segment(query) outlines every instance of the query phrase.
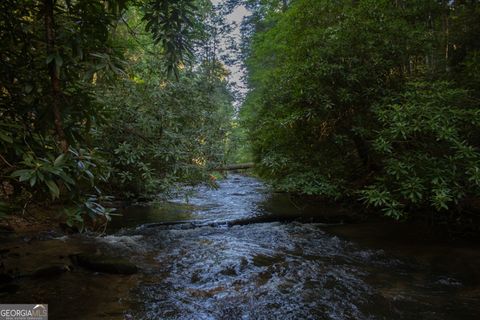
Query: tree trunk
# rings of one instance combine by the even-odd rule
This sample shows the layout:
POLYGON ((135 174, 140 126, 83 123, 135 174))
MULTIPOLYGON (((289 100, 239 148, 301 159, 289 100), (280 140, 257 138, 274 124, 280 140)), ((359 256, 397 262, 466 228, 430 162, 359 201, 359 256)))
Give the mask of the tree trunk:
POLYGON ((367 170, 371 171, 375 171, 378 169, 377 165, 373 162, 372 161, 370 153, 370 146, 367 141, 366 142, 363 138, 356 134, 350 131, 349 135, 353 142, 355 146, 358 155, 363 164, 367 170))
POLYGON ((224 166, 211 169, 211 171, 225 171, 234 170, 249 169, 254 167, 256 165, 253 163, 244 163, 240 164, 236 164, 226 165, 224 166))
MULTIPOLYGON (((56 65, 57 61, 53 58, 48 65, 48 68, 50 77, 52 93, 52 108, 54 119, 55 130, 61 150, 65 153, 67 152, 69 147, 63 127, 61 111, 61 104, 62 94, 60 81, 57 67, 56 65)), ((46 43, 47 57, 55 53, 55 35, 54 12, 54 0, 44 0, 44 16, 46 39, 46 43)))

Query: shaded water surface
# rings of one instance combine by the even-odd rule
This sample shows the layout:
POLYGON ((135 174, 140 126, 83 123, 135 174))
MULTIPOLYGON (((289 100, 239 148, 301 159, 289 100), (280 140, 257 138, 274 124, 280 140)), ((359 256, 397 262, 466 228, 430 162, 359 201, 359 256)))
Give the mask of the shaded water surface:
MULTIPOLYGON (((68 239, 76 244, 85 242, 94 250, 107 250, 117 252, 137 263, 141 270, 138 276, 116 276, 94 275, 104 288, 97 286, 82 273, 65 274, 59 279, 41 283, 42 287, 65 285, 90 287, 92 303, 98 305, 84 318, 101 319, 367 319, 478 319, 480 314, 480 248, 459 243, 450 243, 410 227, 379 223, 334 226, 317 223, 283 222, 256 223, 229 227, 226 222, 268 215, 297 215, 303 213, 300 207, 281 197, 273 196, 265 186, 256 179, 239 175, 233 175, 220 183, 218 191, 201 187, 188 199, 181 197, 159 207, 137 207, 126 209, 123 217, 116 222, 116 228, 125 227, 106 237, 98 239, 68 239)), ((90 301, 82 291, 78 293, 69 292, 73 300, 90 301)), ((61 306, 67 312, 79 309, 74 306, 61 306)), ((51 304, 55 307, 55 293, 50 293, 51 304)), ((309 215, 316 210, 309 208, 309 215)), ((317 214, 324 214, 319 208, 317 214)))

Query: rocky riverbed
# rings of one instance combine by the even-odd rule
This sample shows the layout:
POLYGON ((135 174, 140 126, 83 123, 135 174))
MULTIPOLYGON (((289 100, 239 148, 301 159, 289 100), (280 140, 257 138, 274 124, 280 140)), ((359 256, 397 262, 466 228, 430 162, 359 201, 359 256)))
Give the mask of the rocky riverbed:
POLYGON ((190 197, 181 196, 165 204, 129 207, 124 210, 122 216, 111 224, 108 235, 101 237, 87 234, 63 236, 48 232, 10 236, 4 233, 0 246, 0 302, 5 303, 48 303, 52 319, 368 319, 476 319, 480 311, 480 246, 448 241, 419 226, 403 225, 381 222, 345 223, 353 214, 339 210, 330 213, 329 208, 296 203, 286 195, 274 194, 257 179, 233 174, 228 179, 220 181, 218 191, 202 187, 189 191, 190 197))

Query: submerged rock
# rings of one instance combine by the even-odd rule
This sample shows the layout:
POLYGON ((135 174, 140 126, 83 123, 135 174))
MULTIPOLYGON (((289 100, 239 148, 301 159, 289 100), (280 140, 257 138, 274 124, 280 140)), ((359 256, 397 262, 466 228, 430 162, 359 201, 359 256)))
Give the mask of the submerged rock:
POLYGON ((221 271, 220 270, 220 274, 228 276, 236 276, 237 274, 237 270, 236 272, 235 266, 227 266, 226 268, 221 271))
POLYGON ((258 254, 253 257, 253 264, 258 267, 266 267, 277 263, 285 261, 285 257, 281 255, 272 255, 258 254))
POLYGON ((138 272, 138 269, 136 265, 123 258, 119 258, 103 255, 85 254, 81 253, 70 256, 73 263, 79 266, 92 271, 97 272, 107 273, 114 274, 133 274, 138 272))
POLYGON ((57 276, 62 274, 65 272, 70 271, 70 266, 63 264, 54 264, 52 265, 45 266, 37 269, 33 272, 32 276, 37 278, 50 277, 57 276))

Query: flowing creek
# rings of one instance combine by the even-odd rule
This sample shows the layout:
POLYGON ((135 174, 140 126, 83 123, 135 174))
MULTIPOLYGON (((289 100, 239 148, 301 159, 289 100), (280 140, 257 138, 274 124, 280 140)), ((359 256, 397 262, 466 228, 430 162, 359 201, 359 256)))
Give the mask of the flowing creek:
POLYGON ((45 235, 36 238, 4 239, 1 246, 6 265, 13 260, 20 274, 42 261, 68 261, 68 254, 75 252, 106 252, 127 258, 140 268, 136 275, 115 275, 91 272, 78 268, 50 277, 17 277, 0 295, 0 302, 33 303, 48 302, 51 319, 436 319, 477 319, 480 315, 480 246, 444 240, 416 227, 383 222, 335 225, 307 222, 290 221, 294 216, 321 214, 322 208, 300 208, 288 201, 288 197, 273 194, 257 179, 241 175, 232 175, 220 182, 217 190, 200 187, 188 198, 180 197, 165 204, 147 207, 138 206, 122 209, 123 215, 112 222, 110 235, 103 237, 80 235, 56 238, 45 235), (231 222, 270 215, 287 219, 268 219, 259 223, 231 225, 231 222))

